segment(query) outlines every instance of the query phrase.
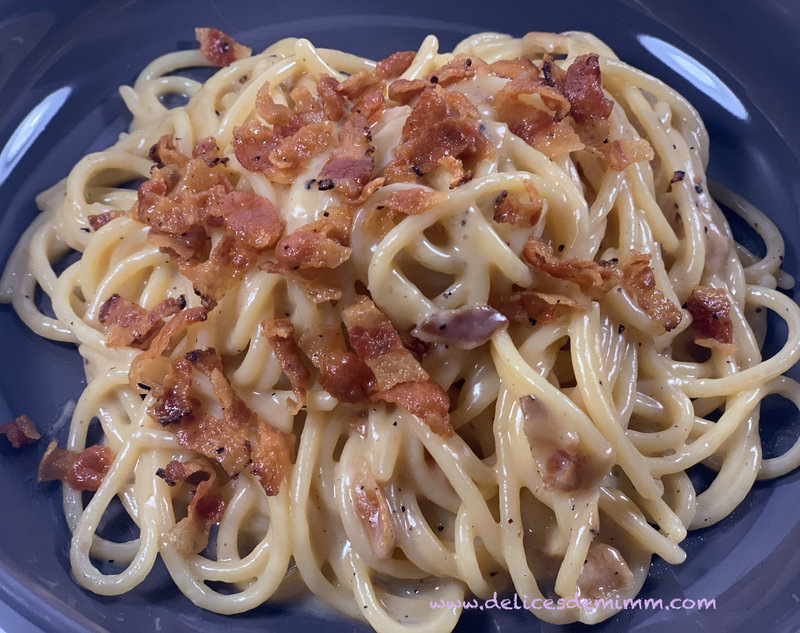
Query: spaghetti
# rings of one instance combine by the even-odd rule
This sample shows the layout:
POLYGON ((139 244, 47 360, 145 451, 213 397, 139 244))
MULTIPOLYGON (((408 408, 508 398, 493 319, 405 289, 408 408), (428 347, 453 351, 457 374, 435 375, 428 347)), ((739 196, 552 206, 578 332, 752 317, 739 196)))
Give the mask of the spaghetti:
MULTIPOLYGON (((765 216, 730 193, 723 201, 757 228, 768 249, 763 259, 736 244, 706 182, 708 136, 694 108, 662 82, 621 62, 603 42, 586 33, 472 36, 444 54, 432 35, 418 49, 375 62, 296 39, 281 40, 257 56, 214 29, 199 29, 202 50, 169 53, 151 63, 122 95, 134 121, 113 147, 81 159, 67 178, 36 199, 42 211, 14 250, 1 284, 4 298, 39 336, 76 343, 86 363, 87 386, 74 409, 66 453, 49 449, 73 474, 54 474, 48 457, 42 477, 61 477, 73 572, 81 586, 111 596, 135 589, 160 555, 181 592, 204 609, 231 614, 253 609, 298 580, 324 601, 382 631, 447 631, 457 624, 459 609, 430 609, 430 604, 514 589, 527 598, 631 598, 641 589, 653 553, 676 565, 686 558, 680 544, 688 531, 723 519, 742 501, 756 479, 781 476, 800 464, 800 441, 779 458, 763 459, 758 432, 759 402, 772 393, 800 403, 798 384, 783 374, 800 356, 800 308, 779 291, 793 282, 781 269, 783 239, 765 216), (96 530, 117 499, 139 530, 138 539, 120 543, 101 538, 96 530), (772 358, 760 357, 768 309, 788 323, 788 340, 772 358), (686 470, 702 462, 718 472, 712 484, 698 495, 686 470), (182 69, 213 64, 222 67, 203 84, 180 74, 182 69), (86 452, 89 420, 102 424, 104 448, 86 452), (51 299, 53 316, 42 313, 32 301, 38 287, 51 299), (81 257, 57 276, 53 264, 72 249, 81 257), (186 94, 187 105, 166 109, 163 98, 186 94), (80 468, 99 470, 99 478, 76 476, 80 468), (101 560, 115 560, 121 569, 101 569, 101 560), (80 487, 97 490, 85 505, 80 487)), ((535 613, 556 623, 602 621, 615 609, 578 602, 573 608, 535 613)))

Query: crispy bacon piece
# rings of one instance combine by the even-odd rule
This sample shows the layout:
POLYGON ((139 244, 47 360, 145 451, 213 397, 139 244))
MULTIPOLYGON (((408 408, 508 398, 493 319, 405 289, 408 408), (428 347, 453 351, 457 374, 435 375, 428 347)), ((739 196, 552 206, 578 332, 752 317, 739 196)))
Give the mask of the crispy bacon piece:
POLYGON ((250 56, 252 52, 250 48, 236 42, 232 37, 221 31, 215 28, 195 28, 195 34, 196 38, 200 44, 201 51, 208 61, 215 66, 222 67, 226 66, 237 60, 246 58, 250 56))
POLYGON ((180 333, 193 323, 205 321, 207 317, 207 310, 201 306, 192 308, 184 309, 167 322, 153 339, 147 349, 135 357, 131 364, 129 372, 129 383, 132 387, 141 389, 141 385, 156 386, 160 384, 159 379, 146 375, 149 364, 161 356, 170 344, 172 337, 180 333))
POLYGON ((356 101, 364 95, 364 93, 376 86, 380 80, 376 75, 365 70, 359 70, 339 84, 336 89, 338 93, 346 97, 352 101, 356 101))
POLYGON ((210 242, 205 228, 198 224, 190 227, 186 232, 176 235, 161 232, 151 228, 148 233, 147 240, 172 257, 188 260, 195 258, 201 258, 208 253, 208 246, 210 242))
POLYGON ((129 213, 133 218, 150 226, 159 232, 172 235, 186 234, 193 226, 205 223, 211 215, 218 215, 218 201, 221 196, 231 191, 232 187, 226 175, 207 165, 199 158, 188 159, 175 149, 169 136, 163 136, 151 151, 151 156, 156 162, 150 178, 138 187, 138 201, 129 213))
POLYGON ((426 78, 426 82, 432 84, 436 84, 442 87, 446 87, 475 76, 479 64, 484 64, 479 58, 475 58, 462 54, 457 54, 454 58, 442 66, 430 72, 426 78))
POLYGON ((496 293, 491 296, 488 303, 506 317, 510 322, 527 323, 532 326, 549 323, 574 309, 579 307, 578 303, 567 296, 545 293, 534 290, 517 287, 513 287, 510 291, 503 293, 496 293))
POLYGON ((342 226, 335 222, 322 220, 314 222, 304 226, 279 240, 275 249, 275 255, 278 265, 272 272, 278 272, 288 270, 301 270, 325 268, 336 268, 349 259, 352 251, 347 244, 349 237, 342 226))
POLYGON ((578 285, 583 293, 593 299, 598 300, 615 286, 620 285, 634 296, 639 307, 667 331, 674 329, 680 322, 681 318, 680 308, 664 296, 662 292, 656 288, 654 274, 650 264, 650 256, 633 251, 621 261, 614 260, 595 262, 574 258, 563 260, 555 257, 550 246, 535 236, 531 236, 523 249, 523 255, 530 264, 554 277, 570 281, 578 285))
MULTIPOLYGON (((174 424, 176 437, 181 445, 219 463, 228 475, 235 476, 248 466, 259 478, 268 495, 276 495, 289 461, 295 437, 271 427, 260 419, 236 393, 223 372, 222 361, 213 348, 188 352, 183 358, 174 360, 169 374, 163 385, 155 390, 156 401, 149 413, 163 424, 174 424), (207 377, 223 414, 218 418, 204 411, 199 400, 190 395, 193 369, 207 377)), ((160 475, 168 481, 177 481, 185 471, 176 472, 177 466, 169 465, 160 475)))
POLYGON ((425 189, 418 187, 393 191, 387 198, 383 204, 390 212, 396 212, 405 215, 417 215, 441 203, 447 199, 447 194, 443 192, 439 192, 425 189))
POLYGON ((388 95, 391 100, 405 105, 409 104, 413 99, 420 95, 425 88, 430 84, 422 79, 406 80, 408 79, 397 79, 388 85, 388 95))
POLYGON ((403 382, 428 380, 429 376, 412 355, 402 344, 400 337, 389 319, 368 297, 361 295, 353 304, 342 311, 350 344, 358 356, 368 365, 375 375, 377 389, 381 391, 389 389, 395 385, 403 382))
POLYGON ((0 434, 5 435, 13 448, 20 448, 24 445, 32 443, 38 440, 41 436, 36 427, 27 415, 21 415, 11 421, 0 425, 0 434))
POLYGON ((289 95, 293 103, 293 112, 301 118, 305 124, 323 122, 326 118, 321 104, 306 87, 297 86, 290 91, 289 95))
POLYGON ((388 317, 366 296, 360 295, 353 304, 343 310, 343 317, 351 345, 355 352, 374 373, 377 392, 371 398, 399 404, 414 414, 424 418, 433 431, 445 437, 450 436, 453 431, 448 417, 449 401, 443 389, 433 381, 408 349, 403 346, 401 339, 388 317))
POLYGON ((305 124, 301 117, 284 105, 275 103, 271 97, 269 83, 265 83, 258 92, 256 106, 259 115, 273 126, 270 128, 254 120, 244 126, 233 128, 234 154, 242 166, 249 171, 263 172, 267 178, 276 183, 291 184, 298 174, 300 169, 308 159, 325 151, 331 143, 330 123, 324 122, 305 124))
POLYGON ((404 73, 410 66, 416 56, 416 51, 403 51, 394 53, 388 57, 381 60, 376 64, 375 75, 380 79, 393 79, 398 77, 404 73))
POLYGON ((441 310, 430 315, 417 326, 417 335, 425 341, 449 344, 464 349, 472 349, 486 343, 497 330, 505 328, 508 323, 507 318, 490 306, 479 306, 475 305, 449 310, 441 310))
POLYGON ((97 231, 109 222, 123 214, 120 212, 113 210, 87 216, 87 220, 94 231, 97 231))
POLYGON ((395 546, 395 533, 388 504, 382 491, 375 480, 374 476, 365 465, 361 471, 361 476, 353 482, 351 490, 355 511, 361 522, 362 526, 374 553, 380 559, 389 558, 395 546))
POLYGON ((168 135, 162 135, 156 143, 149 148, 149 157, 155 164, 157 168, 162 168, 166 165, 174 165, 180 168, 185 167, 190 159, 176 149, 172 137, 168 135))
POLYGON ((523 73, 509 82, 493 96, 493 100, 499 119, 507 124, 510 131, 538 150, 552 158, 561 154, 579 150, 584 146, 577 134, 567 122, 561 120, 569 108, 569 103, 559 90, 549 85, 546 80, 523 73), (544 105, 555 112, 552 113, 520 99, 520 95, 539 95, 544 105))
POLYGON ((552 87, 563 91, 565 76, 565 72, 555 61, 550 54, 544 54, 542 61, 542 67, 541 69, 542 75, 546 82, 552 87))
POLYGON ((601 82, 601 74, 598 55, 594 53, 579 55, 567 69, 564 78, 563 91, 570 104, 570 113, 577 124, 581 125, 593 120, 607 120, 611 113, 613 102, 606 98, 603 92, 601 82))
POLYGON ((322 103, 323 112, 326 118, 332 121, 337 122, 343 118, 345 110, 345 98, 337 90, 339 83, 336 79, 328 75, 322 75, 317 84, 317 93, 322 103))
POLYGON ((383 84, 379 84, 364 92, 353 106, 352 111, 364 116, 370 126, 374 125, 381 117, 385 109, 386 102, 383 91, 383 84))
POLYGON ((310 380, 310 375, 308 369, 304 363, 294 335, 294 327, 289 319, 265 319, 261 324, 262 332, 272 346, 278 360, 284 373, 290 380, 295 398, 295 406, 289 410, 292 414, 296 414, 305 404, 307 390, 310 380))
POLYGON ((633 251, 620 262, 621 278, 621 285, 635 297, 639 307, 668 332, 678 326, 682 318, 680 307, 665 297, 663 293, 656 288, 654 274, 650 264, 650 256, 640 254, 633 251))
POLYGON ((603 450, 581 446, 578 434, 566 426, 562 419, 552 413, 543 401, 533 396, 525 396, 518 400, 524 417, 524 431, 529 440, 534 459, 543 482, 548 488, 568 492, 596 488, 612 467, 614 460, 613 450, 609 447, 603 450))
POLYGON ((342 296, 342 289, 339 275, 335 270, 327 268, 287 271, 267 265, 264 269, 270 272, 276 272, 294 280, 312 303, 317 304, 333 301, 338 301, 342 296))
POLYGON ((172 361, 169 372, 162 385, 157 385, 154 390, 155 402, 147 411, 158 423, 164 426, 180 423, 181 421, 190 419, 200 408, 200 401, 189 394, 192 383, 191 370, 191 363, 184 358, 179 358, 172 361))
POLYGON ((106 300, 99 309, 98 318, 99 322, 105 326, 106 336, 106 346, 111 347, 123 347, 127 346, 146 349, 152 339, 164 325, 163 319, 177 313, 187 305, 184 297, 165 299, 151 309, 147 310, 134 303, 127 300, 115 293, 106 300))
POLYGON ((255 423, 255 415, 236 394, 223 372, 222 361, 213 349, 189 351, 185 356, 194 369, 206 376, 211 384, 212 389, 221 406, 222 416, 218 418, 209 413, 199 412, 195 415, 181 420, 175 433, 178 442, 183 446, 218 462, 229 476, 235 475, 243 470, 250 462, 250 449, 249 432, 251 424, 255 423))
POLYGON ((198 484, 209 479, 216 474, 212 463, 203 457, 182 462, 177 460, 173 460, 168 463, 165 468, 160 468, 155 472, 156 476, 163 478, 168 485, 172 487, 181 482, 185 482, 194 485, 198 484))
POLYGON ((272 496, 277 495, 290 463, 292 450, 295 442, 295 435, 285 433, 266 424, 260 424, 257 429, 255 440, 252 445, 252 459, 251 472, 257 476, 267 495, 272 496))
POLYGON ((477 111, 466 96, 454 91, 446 91, 438 85, 429 85, 423 92, 403 126, 400 144, 394 149, 395 157, 385 170, 390 182, 406 180, 415 176, 423 176, 440 166, 440 160, 450 156, 462 163, 476 159, 488 151, 488 142, 480 130, 477 111))
POLYGON ((511 79, 515 79, 521 75, 528 75, 532 77, 538 77, 540 73, 539 68, 533 64, 529 58, 525 57, 518 57, 518 58, 507 60, 498 60, 490 65, 490 72, 497 76, 511 79))
POLYGON ((342 402, 354 403, 363 402, 368 399, 369 391, 374 375, 368 366, 354 353, 347 350, 341 328, 337 326, 320 326, 304 332, 298 343, 302 350, 320 372, 318 379, 319 384, 333 396, 342 402))
POLYGON ((568 280, 578 285, 583 293, 595 300, 599 299, 612 288, 620 283, 618 266, 616 261, 590 261, 573 258, 565 260, 556 258, 550 245, 532 235, 526 243, 523 250, 523 257, 533 266, 556 278, 568 280))
POLYGON ((654 150, 647 140, 643 139, 619 139, 606 143, 601 143, 591 148, 596 153, 604 158, 612 170, 617 171, 622 171, 629 165, 636 162, 644 162, 653 160, 655 156, 654 150))
POLYGON ((371 143, 371 137, 368 120, 364 115, 356 112, 347 119, 339 132, 337 145, 334 147, 331 158, 325 164, 317 177, 318 187, 322 190, 335 188, 346 200, 350 201, 358 199, 369 179, 374 163, 372 155, 374 148, 371 143))
POLYGON ((110 468, 115 456, 113 452, 109 447, 101 445, 90 446, 80 452, 58 448, 57 443, 53 440, 48 446, 39 465, 37 481, 61 480, 77 491, 96 491, 99 487, 110 468))
POLYGON ((166 541, 185 556, 201 552, 208 544, 211 526, 220 521, 224 513, 226 504, 221 491, 217 475, 212 464, 202 459, 183 463, 175 461, 169 463, 163 475, 158 470, 156 475, 163 476, 169 485, 174 485, 178 481, 186 481, 197 485, 187 510, 187 515, 178 522, 166 535, 166 541))
POLYGON ((213 137, 207 137, 197 142, 193 148, 192 154, 192 158, 199 159, 210 168, 220 163, 222 160, 219 156, 219 147, 216 141, 213 137))
POLYGON ((537 190, 526 182, 526 189, 531 199, 531 202, 523 202, 515 195, 505 190, 496 198, 494 205, 494 213, 493 218, 495 222, 512 224, 522 226, 532 226, 537 223, 543 210, 543 201, 537 190))
POLYGON ((226 222, 226 226, 236 237, 255 249, 261 250, 273 246, 277 241, 283 229, 283 225, 272 203, 266 198, 255 193, 249 192, 234 191, 220 197, 220 206, 226 222))
POLYGON ((404 347, 410 351, 416 360, 421 361, 424 356, 429 352, 430 348, 429 343, 413 335, 410 331, 402 330, 398 330, 398 334, 404 347))
POLYGON ((471 180, 472 176, 472 172, 465 169, 462 161, 450 155, 439 159, 438 163, 450 174, 449 188, 452 189, 471 180))
POLYGON ((411 413, 423 419, 433 432, 442 437, 447 438, 452 436, 454 432, 449 419, 450 400, 447 394, 438 383, 429 379, 422 381, 415 381, 399 383, 388 389, 377 392, 370 397, 374 401, 380 400, 400 405, 411 413))
POLYGON ((578 579, 577 586, 580 596, 592 599, 599 599, 608 598, 612 591, 626 588, 632 585, 634 581, 634 576, 623 557, 617 549, 604 543, 596 542, 589 547, 586 559, 578 579))
POLYGON ((692 317, 691 327, 701 336, 694 341, 703 347, 719 348, 728 353, 732 353, 733 331, 732 321, 730 317, 730 302, 727 295, 723 289, 706 286, 696 286, 692 291, 687 301, 686 306, 692 317))
POLYGON ((258 258, 258 250, 246 242, 238 239, 232 232, 226 232, 212 250, 208 259, 204 262, 177 260, 177 264, 181 274, 192 282, 196 293, 203 297, 205 306, 213 307, 235 283, 245 275, 247 271, 254 267, 258 258))

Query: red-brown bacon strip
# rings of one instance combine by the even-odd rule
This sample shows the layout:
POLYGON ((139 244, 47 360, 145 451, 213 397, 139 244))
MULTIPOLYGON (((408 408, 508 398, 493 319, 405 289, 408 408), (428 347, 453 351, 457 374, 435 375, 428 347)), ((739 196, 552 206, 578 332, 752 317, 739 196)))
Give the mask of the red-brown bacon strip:
POLYGON ((621 285, 636 298, 639 307, 667 331, 674 329, 680 323, 682 316, 679 306, 667 299, 663 293, 656 288, 654 273, 650 264, 650 256, 633 251, 620 262, 621 278, 621 285))
POLYGON ((80 491, 96 491, 99 487, 114 461, 114 453, 109 447, 101 445, 91 446, 80 452, 58 448, 57 442, 51 441, 39 465, 37 481, 41 482, 55 480, 61 480, 74 489, 80 491))
POLYGON ((542 325, 550 322, 578 307, 580 305, 568 296, 545 293, 532 289, 527 289, 519 287, 512 287, 509 291, 495 293, 490 296, 489 304, 501 313, 511 322, 524 323, 534 326, 538 324, 542 325))
POLYGON ((543 201, 537 190, 526 182, 525 187, 532 201, 524 203, 515 195, 505 190, 496 198, 494 205, 494 213, 493 218, 495 222, 512 224, 522 226, 532 226, 537 223, 543 210, 543 201))
POLYGON ((285 319, 265 319, 261 324, 261 331, 271 345, 285 375, 289 378, 295 398, 295 404, 289 411, 295 415, 305 404, 307 391, 310 380, 310 375, 308 369, 304 363, 294 335, 294 327, 290 320, 285 319))
POLYGON ((0 425, 0 433, 6 436, 13 448, 20 448, 24 445, 32 443, 38 440, 41 436, 36 427, 27 415, 21 415, 11 421, 0 425))
POLYGON ((97 231, 113 219, 123 214, 121 212, 113 210, 87 216, 87 220, 94 231, 97 231))
POLYGON ((190 389, 192 384, 191 365, 186 358, 178 358, 171 363, 169 372, 162 385, 157 385, 154 390, 155 402, 148 411, 153 418, 163 426, 179 423, 193 415, 200 407, 200 401, 190 395, 190 389))
POLYGON ((328 75, 323 75, 319 80, 317 84, 317 93, 320 99, 325 117, 332 121, 337 122, 343 118, 345 110, 345 98, 337 90, 339 83, 336 79, 328 75))
POLYGON ((170 487, 175 486, 177 483, 184 482, 194 485, 198 484, 209 479, 216 474, 212 463, 205 458, 200 457, 183 462, 177 460, 173 460, 168 463, 165 468, 160 468, 155 472, 156 476, 163 478, 170 487))
POLYGON ((228 475, 234 476, 249 466, 251 471, 258 476, 267 494, 276 495, 290 460, 295 437, 273 428, 260 419, 237 394, 223 373, 222 360, 212 348, 188 352, 184 358, 175 361, 164 385, 156 390, 156 402, 149 412, 162 424, 173 424, 177 427, 175 434, 181 445, 219 463, 228 475), (203 410, 199 400, 190 395, 193 369, 207 377, 223 414, 218 418, 203 410))
POLYGON ((291 454, 295 441, 295 435, 285 433, 263 423, 258 426, 255 439, 251 446, 252 463, 251 470, 258 478, 267 495, 272 496, 279 494, 279 489, 291 460, 291 454))
POLYGON ((494 95, 493 100, 499 119, 507 124, 511 132, 551 158, 566 153, 582 149, 583 143, 572 128, 563 118, 569 108, 569 103, 559 90, 549 85, 546 80, 523 73, 513 79, 494 95), (543 103, 551 112, 519 99, 523 95, 539 95, 543 103))
POLYGON ((375 400, 381 400, 388 403, 398 404, 416 416, 423 419, 433 432, 442 437, 447 438, 453 436, 453 430, 449 417, 450 401, 447 394, 438 383, 429 379, 424 381, 415 381, 400 383, 388 389, 377 392, 371 397, 375 400))
POLYGON ((375 374, 377 390, 386 390, 402 382, 427 380, 429 376, 408 350, 404 347, 398 334, 388 317, 367 296, 361 295, 353 304, 342 311, 350 344, 354 350, 375 374))
POLYGON ((255 415, 237 395, 224 375, 220 358, 213 349, 189 351, 185 357, 192 367, 208 378, 214 393, 220 404, 222 411, 222 417, 218 418, 211 414, 198 411, 188 418, 182 419, 176 431, 176 436, 180 444, 190 449, 218 462, 229 476, 235 475, 243 470, 250 462, 250 452, 249 429, 255 415))
POLYGON ((160 378, 148 376, 148 368, 151 362, 160 357, 168 347, 173 336, 177 335, 194 323, 205 321, 207 317, 207 310, 201 306, 183 310, 169 320, 153 339, 147 349, 133 359, 129 373, 129 382, 132 387, 141 389, 143 385, 150 387, 160 385, 160 378))
POLYGON ((491 73, 497 76, 512 79, 514 79, 522 75, 528 75, 532 77, 538 77, 540 73, 540 69, 536 66, 526 57, 518 57, 518 58, 507 60, 499 60, 490 64, 490 69, 491 73))
POLYGON ((291 184, 298 174, 300 169, 308 159, 321 153, 329 147, 331 142, 330 123, 324 122, 306 124, 300 116, 284 105, 275 103, 271 96, 269 83, 265 83, 258 92, 256 106, 258 112, 272 127, 268 127, 256 120, 233 130, 235 156, 242 166, 249 171, 262 172, 272 181, 283 184, 291 184))
POLYGON ((204 304, 211 309, 239 279, 255 266, 258 258, 258 250, 244 241, 240 240, 231 232, 226 232, 212 250, 208 259, 203 262, 179 260, 176 262, 181 273, 192 282, 196 293, 202 296, 204 304))
POLYGON ((217 474, 212 464, 206 460, 201 458, 187 462, 171 461, 165 469, 159 469, 155 474, 164 478, 168 485, 172 486, 180 482, 186 482, 197 486, 193 493, 192 499, 187 509, 187 515, 176 524, 167 535, 168 542, 184 555, 197 554, 207 547, 211 526, 221 520, 226 506, 220 487, 217 474))
POLYGON ((380 79, 393 79, 398 77, 404 73, 410 66, 417 54, 415 51, 401 51, 393 54, 388 57, 381 60, 376 64, 375 75, 380 79))
POLYGON ((589 132, 591 127, 599 124, 603 130, 597 140, 601 141, 607 136, 608 126, 606 122, 612 112, 613 102, 606 98, 603 92, 601 82, 601 74, 598 55, 594 53, 579 55, 567 69, 564 77, 563 92, 569 102, 571 116, 580 129, 589 132))
POLYGON ((99 322, 105 326, 106 334, 106 346, 111 347, 123 347, 127 346, 146 349, 152 339, 164 325, 163 319, 177 313, 187 305, 184 297, 165 299, 151 309, 147 310, 115 293, 106 300, 99 309, 98 318, 99 322))
POLYGON ((401 339, 388 317, 367 296, 361 295, 352 305, 344 309, 343 316, 351 346, 358 355, 374 373, 377 392, 371 398, 399 404, 417 416, 422 417, 434 432, 448 438, 453 432, 448 416, 449 400, 443 389, 433 381, 408 349, 403 346, 401 339))
POLYGON ((249 57, 253 53, 251 49, 235 41, 232 37, 221 31, 215 28, 195 28, 195 34, 196 38, 200 44, 202 53, 210 63, 221 68, 237 60, 249 57))
POLYGON ((266 198, 252 192, 233 191, 220 197, 220 207, 226 223, 226 228, 247 245, 258 250, 269 248, 276 243, 283 229, 283 225, 272 203, 266 198))
POLYGON ((447 193, 429 190, 417 187, 392 192, 383 203, 384 207, 390 212, 396 212, 405 215, 417 215, 441 203, 447 199, 447 193))
POLYGON ((376 75, 365 70, 360 70, 348 77, 338 85, 336 89, 338 93, 354 102, 358 100, 368 91, 372 89, 381 82, 376 75))
POLYGON ((372 155, 374 148, 371 142, 371 137, 368 120, 362 113, 354 112, 345 122, 339 132, 337 145, 334 147, 331 158, 325 164, 317 177, 319 190, 334 189, 347 201, 354 201, 358 199, 369 180, 374 164, 372 155))
POLYGON ((706 286, 696 286, 692 291, 685 306, 692 316, 692 328, 701 336, 695 339, 696 344, 706 347, 719 349, 728 355, 736 350, 733 344, 733 325, 730 316, 730 302, 727 295, 723 289, 706 286))
POLYGON ((297 344, 320 372, 318 381, 322 387, 341 402, 355 403, 367 401, 374 374, 359 356, 347 349, 341 328, 337 326, 320 326, 307 330, 300 338, 297 344))
POLYGON ((605 97, 602 88, 598 54, 591 53, 580 56, 567 68, 563 80, 563 92, 569 102, 571 115, 580 138, 590 150, 604 158, 612 170, 623 171, 630 163, 653 160, 654 152, 648 141, 641 139, 617 139, 609 142, 609 119, 614 103, 605 97))
POLYGON ((615 286, 620 285, 634 295, 640 308, 668 331, 675 328, 681 321, 681 312, 678 306, 666 298, 662 292, 656 288, 654 274, 649 264, 650 256, 632 252, 620 262, 616 260, 595 262, 574 258, 563 260, 555 257, 550 245, 531 235, 523 250, 523 255, 530 264, 554 277, 567 280, 578 285, 583 293, 593 299, 598 300, 615 286))
POLYGON ((583 293, 594 299, 598 299, 619 283, 619 273, 616 261, 605 261, 595 262, 574 258, 563 260, 555 256, 550 245, 532 235, 526 243, 523 250, 523 256, 531 265, 554 277, 570 281, 578 285, 583 293))
POLYGON ((275 255, 278 265, 274 272, 293 270, 301 270, 327 268, 336 268, 349 259, 352 251, 348 245, 349 237, 347 227, 335 221, 321 220, 303 226, 292 233, 281 238, 278 242, 275 249, 275 255))
POLYGON ((131 217, 150 226, 153 230, 171 235, 183 235, 195 225, 203 225, 211 215, 219 215, 218 206, 220 197, 233 190, 226 175, 215 168, 210 167, 200 158, 189 159, 176 150, 170 137, 165 135, 151 149, 151 156, 156 164, 149 179, 139 186, 137 202, 130 212, 131 217))
MULTIPOLYGON (((384 171, 390 181, 411 181, 416 176, 423 176, 440 166, 440 160, 450 157, 463 163, 472 161, 489 152, 488 142, 480 130, 478 113, 471 101, 463 94, 453 91, 446 91, 439 85, 429 85, 423 92, 406 121, 402 131, 400 144, 394 149, 395 157, 384 171)), ((466 181, 472 173, 466 172, 466 181)))
POLYGON ((190 227, 186 232, 176 235, 160 232, 152 228, 148 233, 147 239, 161 250, 174 258, 179 258, 183 260, 200 259, 208 256, 208 246, 210 242, 205 227, 198 224, 190 227))

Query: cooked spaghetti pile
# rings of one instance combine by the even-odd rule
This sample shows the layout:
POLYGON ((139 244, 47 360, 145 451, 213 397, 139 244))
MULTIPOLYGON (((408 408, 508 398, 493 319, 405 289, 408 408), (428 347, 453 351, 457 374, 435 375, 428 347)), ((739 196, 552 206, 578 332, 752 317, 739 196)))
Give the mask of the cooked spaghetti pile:
MULTIPOLYGON (((120 92, 133 116, 131 130, 109 149, 81 159, 67 179, 39 197, 42 212, 20 242, 1 285, 22 319, 41 336, 78 343, 88 383, 75 408, 66 449, 51 443, 40 466, 40 479, 62 479, 74 577, 85 587, 107 596, 131 590, 146 577, 159 554, 182 592, 201 607, 223 613, 244 612, 301 584, 341 611, 365 618, 380 631, 453 629, 460 610, 429 607, 513 589, 528 601, 561 598, 568 608, 535 612, 553 622, 597 622, 614 614, 613 599, 634 597, 645 580, 652 554, 680 564, 687 530, 720 521, 740 503, 756 479, 783 475, 800 463, 800 443, 779 458, 762 459, 758 430, 759 402, 774 392, 799 402, 798 384, 782 375, 800 356, 800 308, 776 288, 792 282, 779 268, 784 246, 776 229, 757 210, 730 196, 727 204, 750 221, 768 245, 763 260, 736 244, 706 184, 707 135, 694 109, 666 85, 618 60, 607 46, 589 34, 475 35, 444 55, 431 35, 417 51, 398 52, 377 63, 297 39, 283 40, 257 55, 216 29, 197 29, 201 50, 165 54, 120 92), (118 544, 96 534, 102 518, 120 503, 139 530, 138 539, 118 544), (761 359, 767 308, 788 322, 788 339, 777 355, 761 359), (719 473, 698 495, 686 470, 701 462, 719 473), (182 68, 220 66, 204 84, 184 76, 182 68), (32 302, 37 285, 51 298, 53 315, 41 313, 32 302), (88 425, 95 417, 103 427, 103 443, 86 447, 88 425), (52 266, 70 249, 81 258, 57 276, 52 266), (168 110, 161 101, 172 94, 187 95, 187 104, 168 110)), ((36 439, 21 426, 9 430, 21 443, 36 439)))

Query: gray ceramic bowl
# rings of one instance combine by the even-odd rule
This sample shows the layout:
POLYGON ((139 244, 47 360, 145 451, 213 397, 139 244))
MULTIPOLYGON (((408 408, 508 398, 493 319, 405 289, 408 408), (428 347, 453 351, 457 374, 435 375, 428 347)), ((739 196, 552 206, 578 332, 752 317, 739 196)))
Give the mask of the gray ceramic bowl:
MULTIPOLYGON (((375 58, 416 46, 429 31, 438 35, 446 49, 467 34, 486 29, 521 34, 529 30, 589 30, 599 35, 625 60, 667 81, 690 99, 704 116, 712 138, 711 176, 755 202, 783 228, 787 242, 786 268, 800 274, 798 216, 800 205, 800 125, 797 117, 800 15, 796 0, 713 0, 699 3, 688 0, 640 0, 492 3, 465 0, 384 2, 307 0, 286 3, 200 0, 193 2, 81 2, 0 0, 0 145, 0 262, 5 262, 16 239, 35 215, 34 195, 61 178, 84 153, 109 145, 128 123, 116 86, 130 82, 145 64, 159 54, 193 45, 193 26, 217 26, 257 49, 285 36, 308 36, 316 45, 340 48, 375 58), (36 104, 48 104, 27 134, 11 135, 36 104)), ((71 579, 68 560, 68 534, 60 509, 58 485, 36 485, 34 473, 45 443, 16 452, 0 441, 0 598, 47 631, 310 631, 320 626, 335 632, 367 630, 363 624, 292 608, 263 606, 250 613, 228 618, 198 610, 173 587, 160 565, 146 583, 128 595, 107 599, 84 592, 71 579)), ((716 598, 714 611, 626 611, 593 629, 599 633, 634 631, 661 633, 705 631, 797 633, 800 622, 800 472, 757 486, 732 516, 712 528, 692 534, 685 543, 689 561, 674 568, 656 559, 642 594, 644 598, 716 598)), ((65 402, 79 394, 83 384, 80 358, 73 347, 40 340, 26 329, 7 306, 0 306, 0 422, 24 412, 37 421, 48 437, 64 440, 65 429, 53 427, 65 402)), ((560 627, 543 624, 526 612, 472 612, 458 627, 463 631, 554 631, 560 627)), ((779 400, 766 407, 762 432, 769 450, 778 450, 800 431, 797 412, 779 400)), ((589 629, 575 624, 560 630, 572 633, 589 629)))

